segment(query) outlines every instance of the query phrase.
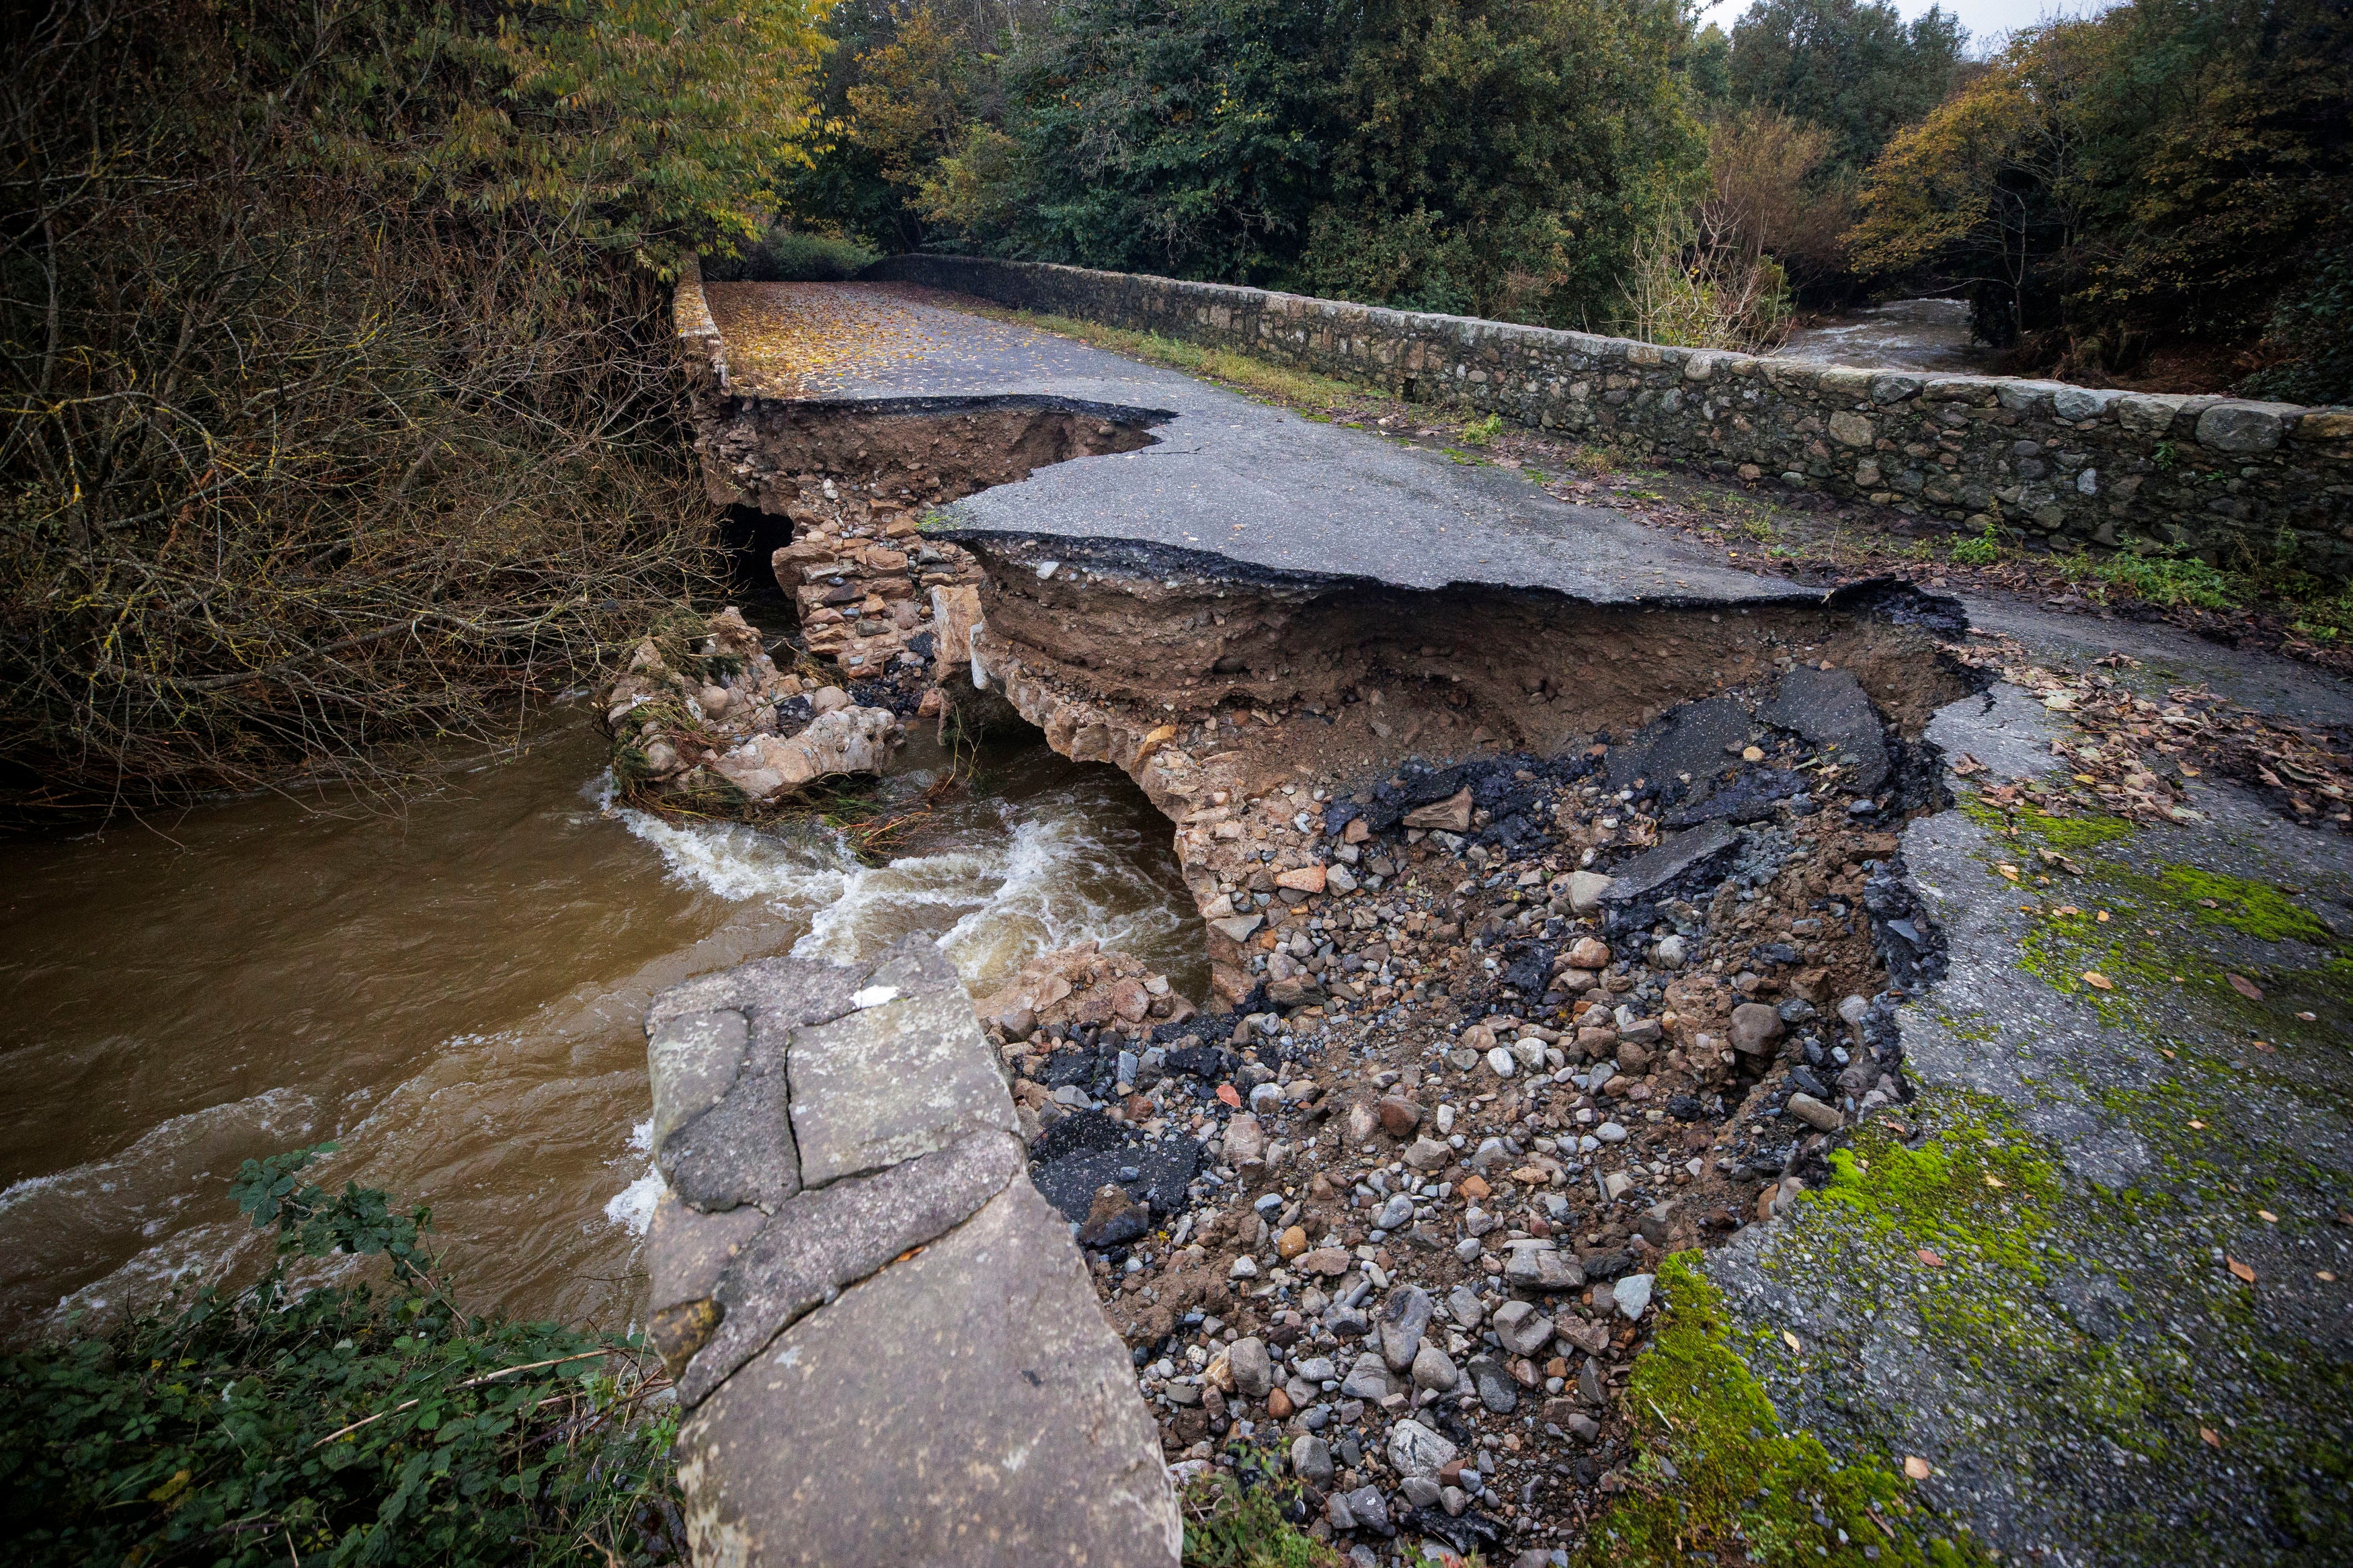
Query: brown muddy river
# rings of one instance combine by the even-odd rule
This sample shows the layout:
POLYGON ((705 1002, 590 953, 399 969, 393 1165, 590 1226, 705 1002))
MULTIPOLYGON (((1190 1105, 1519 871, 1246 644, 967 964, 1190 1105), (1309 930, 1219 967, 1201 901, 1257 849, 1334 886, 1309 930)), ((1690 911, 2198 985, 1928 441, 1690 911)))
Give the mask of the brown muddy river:
MULTIPOLYGON (((985 751, 980 775, 886 867, 862 867, 828 829, 683 828, 601 805, 602 744, 585 721, 558 726, 526 757, 461 779, 398 817, 318 816, 286 799, 253 799, 79 839, 0 844, 0 1050, 10 1091, 0 1102, 0 1336, 40 1331, 79 1308, 103 1313, 159 1299, 174 1281, 265 1256, 227 1198, 226 1183, 242 1159, 331 1138, 343 1147, 321 1171, 429 1205, 470 1306, 620 1328, 642 1310, 638 1241, 654 1193, 641 1141, 649 1110, 640 1017, 651 994, 687 976, 787 950, 847 958, 918 931, 936 937, 975 989, 985 990, 1030 955, 1093 937, 1139 955, 1198 1001, 1208 983, 1202 932, 1178 875, 1166 824, 1115 770, 1068 763, 1035 743, 985 751)), ((944 759, 918 740, 900 770, 919 774, 944 759)))

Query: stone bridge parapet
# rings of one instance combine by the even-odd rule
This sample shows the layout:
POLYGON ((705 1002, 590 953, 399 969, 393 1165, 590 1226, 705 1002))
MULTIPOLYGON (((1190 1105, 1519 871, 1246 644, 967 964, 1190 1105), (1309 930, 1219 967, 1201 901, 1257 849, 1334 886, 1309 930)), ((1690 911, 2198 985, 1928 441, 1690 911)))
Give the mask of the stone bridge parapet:
POLYGON ((1402 311, 1241 287, 1050 265, 952 257, 901 256, 876 263, 863 277, 953 290, 1001 304, 1230 349, 1421 401, 1467 407, 1606 447, 1626 458, 1686 463, 1733 480, 1766 480, 1941 519, 1973 531, 1989 524, 2087 545, 2180 545, 2222 565, 2292 565, 2337 583, 2353 574, 2353 411, 2232 399, 2091 389, 2042 380, 1851 369, 1446 315, 1402 311))

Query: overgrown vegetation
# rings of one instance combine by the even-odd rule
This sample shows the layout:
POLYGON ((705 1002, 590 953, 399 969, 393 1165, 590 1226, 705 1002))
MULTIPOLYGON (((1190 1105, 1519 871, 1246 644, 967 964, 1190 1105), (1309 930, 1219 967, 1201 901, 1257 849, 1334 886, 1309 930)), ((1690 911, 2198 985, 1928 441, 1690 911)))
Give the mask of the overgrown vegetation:
POLYGON ((299 777, 396 784, 423 744, 491 739, 516 722, 522 700, 575 684, 659 605, 705 583, 716 561, 681 432, 660 268, 679 246, 724 247, 759 233, 772 181, 802 154, 824 0, 572 0, 461 6, 438 0, 238 0, 216 7, 59 0, 0 21, 9 61, 0 96, 0 786, 17 808, 122 806, 299 777))
POLYGON ((795 228, 780 222, 733 257, 718 258, 702 268, 704 277, 712 281, 840 281, 849 279, 879 258, 879 253, 860 242, 835 235, 795 228))
POLYGON ((2341 0, 2129 0, 2093 18, 2033 25, 1978 57, 1955 17, 1935 6, 1908 20, 1884 0, 1756 0, 1727 34, 1662 5, 1441 4, 1412 0, 1340 7, 1224 0, 852 0, 834 12, 821 144, 793 192, 802 208, 888 248, 968 251, 1263 285, 1393 306, 1623 331, 1669 342, 1754 349, 1778 342, 1794 310, 1847 304, 1873 290, 1967 291, 1982 332, 2028 368, 2318 400, 2353 395, 2346 314, 2353 10, 2341 0))
POLYGON ((1605 318, 1620 306, 1615 279, 1639 232, 1697 187, 1704 145, 1681 60, 1689 35, 1675 5, 1546 0, 1530 5, 1384 0, 1369 6, 1273 4, 1269 0, 1093 0, 987 5, 959 0, 894 5, 862 0, 837 10, 826 104, 833 134, 795 190, 801 202, 895 247, 934 247, 1281 286, 1385 303, 1571 324, 1605 318))
POLYGON ((677 1417, 654 1397, 668 1382, 641 1341, 467 1316, 426 1245, 429 1211, 396 1209, 383 1193, 351 1185, 333 1194, 300 1173, 332 1143, 245 1163, 231 1188, 240 1210, 276 1237, 276 1259, 260 1281, 228 1297, 206 1289, 176 1310, 131 1319, 109 1333, 0 1358, 0 1520, 14 1562, 29 1564, 291 1564, 652 1563, 684 1560, 685 1545, 669 1453, 677 1417), (378 1282, 295 1286, 304 1261, 340 1257, 344 1279, 365 1264, 378 1282))

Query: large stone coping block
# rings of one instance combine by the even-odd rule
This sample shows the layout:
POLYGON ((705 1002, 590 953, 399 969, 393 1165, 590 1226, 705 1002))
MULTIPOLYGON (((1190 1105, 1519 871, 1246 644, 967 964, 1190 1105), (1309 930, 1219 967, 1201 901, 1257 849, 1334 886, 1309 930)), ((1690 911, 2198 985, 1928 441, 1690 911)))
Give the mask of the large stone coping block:
POLYGON ((846 1291, 833 1305, 803 1319, 698 1407, 678 1444, 696 1562, 710 1564, 902 1565, 905 1568, 1173 1565, 1181 1548, 1182 1526, 1154 1426, 1061 1218, 1023 1179, 934 1245, 846 1291))
POLYGON ((691 1415, 680 1445, 694 1554, 701 1564, 1001 1563, 1173 1563, 1182 1536, 1174 1494, 1124 1345, 1104 1320, 1067 1224, 1031 1188, 1009 1094, 957 974, 933 943, 917 936, 866 965, 770 958, 685 983, 656 998, 648 1024, 656 1165, 667 1181, 648 1237, 651 1331, 691 1415))

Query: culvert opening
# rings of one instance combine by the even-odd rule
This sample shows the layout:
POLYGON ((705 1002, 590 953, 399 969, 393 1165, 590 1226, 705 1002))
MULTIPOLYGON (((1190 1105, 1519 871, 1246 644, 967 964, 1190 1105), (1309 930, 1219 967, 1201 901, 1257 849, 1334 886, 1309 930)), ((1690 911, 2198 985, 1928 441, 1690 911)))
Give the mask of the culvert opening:
POLYGON ((1133 1048, 1039 1037, 1020 1016, 985 1018, 1037 1123, 1032 1177, 1075 1223, 1173 1459, 1208 1458, 1242 1427, 1308 1440, 1309 1506, 1344 1542, 1408 1524, 1469 1552, 1571 1544, 1630 1448, 1615 1394, 1649 1332, 1651 1275, 1667 1251, 1718 1242, 1782 1212, 1859 1112, 1904 1100, 1893 1007, 1936 974, 1938 939, 1905 891, 1898 835, 1909 816, 1939 808, 1925 721, 1978 681, 1937 647, 1960 626, 1951 603, 1890 590, 1728 605, 1613 607, 1484 586, 1415 592, 1123 543, 960 533, 985 570, 975 680, 1041 729, 1059 752, 1118 761, 1175 820, 1182 871, 1208 922, 1218 1006, 1133 1048), (1416 1489, 1366 1463, 1429 1437, 1480 1461, 1416 1489), (1177 1184, 1172 1131, 1199 1149, 1199 1171, 1177 1184))
POLYGON ((977 995, 1017 983, 1034 956, 1087 947, 1131 954, 1143 965, 1071 963, 1077 1001, 1052 1009, 1058 1018, 1103 1001, 1088 994, 1132 977, 1150 987, 1134 1010, 1146 1027, 1191 1012, 1208 980, 1198 913, 1176 873, 1165 820, 1118 770, 1057 756, 1032 731, 959 732, 927 697, 938 613, 976 599, 977 569, 963 551, 923 537, 925 509, 1068 458, 1134 451, 1166 414, 1050 396, 845 404, 741 402, 699 441, 735 576, 736 605, 659 633, 607 696, 622 795, 678 870, 723 894, 746 889, 775 901, 828 900, 797 950, 839 960, 863 956, 910 931, 935 935, 977 995))

